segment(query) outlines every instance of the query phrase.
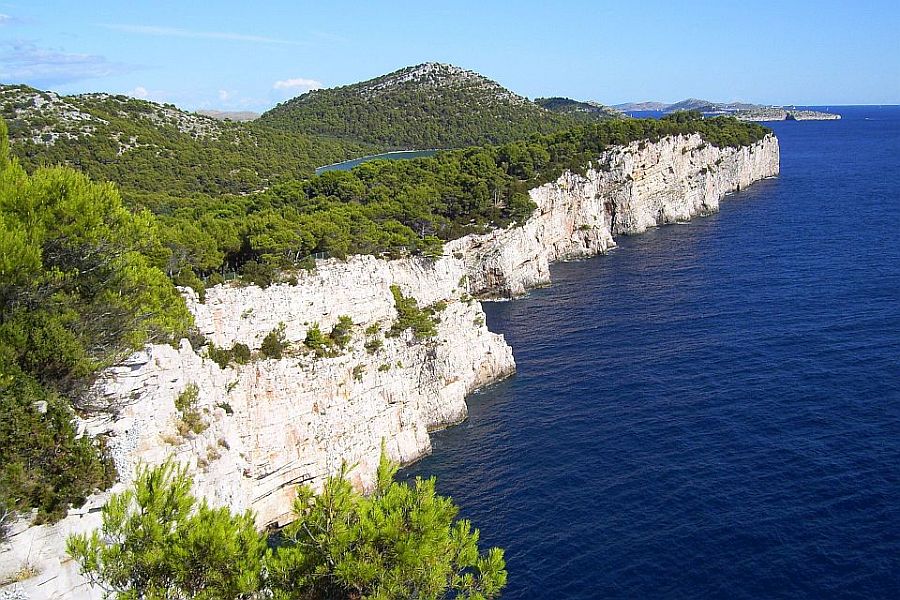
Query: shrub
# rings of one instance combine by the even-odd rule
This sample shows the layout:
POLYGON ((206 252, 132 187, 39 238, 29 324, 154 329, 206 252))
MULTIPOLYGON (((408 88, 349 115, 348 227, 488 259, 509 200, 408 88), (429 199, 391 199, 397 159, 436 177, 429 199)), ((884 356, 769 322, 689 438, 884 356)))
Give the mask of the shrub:
POLYGON ((231 361, 231 355, 230 351, 224 348, 221 348, 212 343, 210 343, 207 348, 207 357, 218 365, 223 369, 227 367, 231 361))
POLYGON ((261 354, 266 358, 277 359, 282 359, 284 351, 290 346, 285 337, 285 327, 284 323, 280 323, 277 327, 267 334, 263 340, 260 350, 261 354))
POLYGON ((249 346, 243 343, 237 342, 232 345, 231 354, 233 361, 240 364, 245 364, 250 361, 252 355, 249 346))
POLYGON ((343 349, 347 346, 351 338, 351 334, 353 326, 353 322, 349 316, 343 315, 338 317, 338 321, 334 326, 329 336, 331 340, 338 348, 343 349))
POLYGON ((388 335, 396 336, 408 329, 412 329, 416 338, 421 339, 432 337, 436 334, 435 322, 428 312, 419 308, 415 298, 404 296, 397 284, 390 287, 395 303, 395 307, 398 314, 397 319, 389 330, 388 335))
POLYGON ((36 523, 51 522, 64 517, 70 505, 81 506, 90 493, 108 487, 116 478, 115 468, 103 449, 102 439, 95 440, 87 436, 79 436, 72 409, 62 396, 45 388, 29 377, 22 375, 14 378, 0 379, 0 492, 0 511, 11 513, 37 509, 36 523))
POLYGON ((203 420, 200 412, 197 408, 197 403, 199 396, 199 388, 196 383, 191 383, 175 398, 175 407, 181 414, 181 423, 178 432, 184 435, 189 431, 199 434, 204 431, 207 427, 203 420))
POLYGON ((375 491, 368 497, 355 492, 346 477, 346 468, 326 481, 322 494, 317 496, 309 487, 300 487, 294 506, 295 521, 283 530, 278 547, 268 562, 269 583, 276 598, 411 598, 434 599, 449 597, 460 599, 488 599, 497 597, 506 583, 507 574, 502 550, 495 547, 481 554, 478 547, 479 532, 468 521, 456 519, 459 511, 451 499, 435 494, 435 479, 417 479, 414 485, 392 481, 397 469, 382 454, 375 491))
POLYGON ((308 328, 304 341, 304 345, 315 353, 318 357, 326 356, 329 351, 329 340, 322 333, 318 323, 315 323, 308 328))
POLYGON ((252 260, 244 263, 242 270, 242 281, 246 283, 254 284, 262 288, 265 288, 273 284, 277 275, 277 271, 271 264, 265 263, 260 263, 252 260))
POLYGON ((200 600, 239 600, 249 598, 260 588, 263 561, 266 554, 265 538, 257 533, 252 512, 233 514, 226 508, 211 509, 205 501, 198 503, 190 491, 192 481, 185 468, 167 462, 160 466, 140 469, 132 489, 111 497, 102 510, 102 528, 92 533, 69 536, 67 543, 67 554, 80 563, 82 574, 99 586, 123 598, 190 598, 200 600))

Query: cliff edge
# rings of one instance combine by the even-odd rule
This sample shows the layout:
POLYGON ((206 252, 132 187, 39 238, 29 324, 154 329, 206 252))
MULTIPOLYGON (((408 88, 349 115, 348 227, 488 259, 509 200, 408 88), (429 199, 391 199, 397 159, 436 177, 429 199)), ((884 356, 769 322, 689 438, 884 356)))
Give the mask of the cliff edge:
POLYGON ((386 261, 367 256, 318 262, 316 272, 299 274, 296 285, 278 284, 265 289, 227 285, 209 289, 204 304, 188 289, 186 299, 201 332, 220 348, 240 342, 256 350, 265 336, 283 322, 285 337, 298 348, 314 324, 326 332, 344 315, 354 321, 351 339, 339 356, 319 357, 306 353, 222 367, 182 340, 179 347, 152 345, 105 372, 92 390, 94 403, 105 408, 83 426, 91 434, 104 433, 122 480, 111 491, 96 495, 57 524, 30 527, 24 520, 14 525, 10 544, 0 552, 0 582, 30 566, 38 575, 0 589, 0 598, 101 598, 101 591, 90 587, 64 552, 66 536, 99 526, 99 509, 111 493, 128 486, 138 462, 156 464, 171 456, 191 467, 197 493, 215 504, 256 511, 259 526, 289 521, 294 487, 302 482, 318 486, 346 460, 357 487, 371 486, 382 443, 392 459, 407 463, 431 452, 429 432, 463 420, 467 414, 465 399, 473 390, 510 375, 516 369, 512 353, 502 336, 488 331, 480 302, 472 298, 511 298, 550 282, 549 266, 553 261, 594 255, 615 247, 614 237, 714 212, 725 195, 779 172, 779 145, 773 134, 748 147, 715 148, 695 134, 612 148, 596 158, 581 174, 566 172, 555 181, 529 191, 538 208, 523 226, 462 238, 446 244, 444 256, 437 259, 414 258, 386 261), (397 317, 391 286, 397 286, 421 306, 432 306, 439 321, 435 338, 419 340, 409 330, 396 337, 384 335, 397 317), (184 431, 176 400, 193 385, 198 390, 194 409, 203 423, 200 432, 184 431))

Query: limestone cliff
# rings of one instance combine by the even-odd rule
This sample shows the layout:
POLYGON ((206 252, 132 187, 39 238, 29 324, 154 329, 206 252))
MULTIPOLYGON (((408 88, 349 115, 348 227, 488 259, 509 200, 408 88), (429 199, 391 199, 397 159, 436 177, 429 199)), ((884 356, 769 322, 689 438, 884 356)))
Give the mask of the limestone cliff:
POLYGON ((447 245, 448 252, 464 259, 470 278, 472 293, 482 297, 508 298, 523 294, 529 288, 548 284, 550 280, 549 265, 554 261, 595 255, 615 246, 614 236, 640 233, 651 227, 683 220, 717 211, 720 201, 726 193, 744 188, 755 181, 778 174, 780 161, 778 140, 772 134, 750 147, 716 149, 696 135, 663 138, 657 143, 637 142, 607 151, 589 166, 584 175, 567 172, 556 181, 531 190, 530 195, 537 205, 537 211, 523 226, 480 236, 468 236, 447 245))
MULTIPOLYGON (((139 462, 156 463, 170 456, 191 466, 197 492, 216 504, 255 510, 260 525, 287 521, 295 484, 318 485, 344 461, 356 465, 351 474, 360 488, 371 484, 382 442, 393 459, 408 463, 430 452, 429 432, 465 419, 467 394, 514 371, 513 355, 502 336, 487 331, 481 305, 470 296, 509 298, 550 281, 549 266, 553 261, 598 254, 616 245, 613 237, 715 211, 724 195, 779 172, 779 147, 773 135, 750 147, 717 149, 695 135, 664 138, 657 143, 639 142, 605 151, 581 174, 569 173, 530 192, 538 210, 523 226, 448 242, 443 258, 384 261, 363 255, 345 261, 320 261, 315 272, 300 274, 296 285, 279 284, 268 288, 219 286, 208 291, 204 304, 186 290, 187 302, 203 335, 220 347, 239 342, 258 349, 264 336, 283 322, 287 338, 298 348, 314 323, 327 332, 345 314, 354 322, 354 336, 347 349, 337 357, 319 358, 300 351, 280 360, 261 360, 222 368, 182 340, 180 347, 153 345, 105 373, 92 391, 95 404, 116 407, 84 424, 88 432, 109 434, 109 447, 123 480, 112 491, 126 486, 139 462), (440 302, 438 334, 433 340, 417 341, 409 331, 394 339, 383 334, 396 317, 390 285, 397 285, 424 306, 440 302), (199 390, 197 408, 206 429, 199 433, 179 432, 180 415, 174 400, 192 384, 199 390), (382 341, 383 347, 365 346, 374 336, 382 341)), ((11 544, 0 553, 0 580, 28 565, 36 568, 39 575, 0 591, 0 598, 100 598, 77 574, 77 566, 64 558, 64 540, 68 533, 96 528, 107 493, 100 494, 53 526, 16 525, 11 544)))

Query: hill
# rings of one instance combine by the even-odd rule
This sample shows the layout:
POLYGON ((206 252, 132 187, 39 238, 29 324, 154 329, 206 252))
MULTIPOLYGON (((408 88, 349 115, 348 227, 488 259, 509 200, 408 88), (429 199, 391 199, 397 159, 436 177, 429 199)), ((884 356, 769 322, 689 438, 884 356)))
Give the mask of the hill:
POLYGON ((262 115, 258 122, 286 131, 299 131, 378 145, 384 149, 412 149, 453 148, 492 143, 503 143, 538 133, 546 133, 574 124, 574 119, 545 110, 529 100, 474 72, 448 64, 424 63, 366 81, 337 88, 314 90, 281 104, 262 115))
POLYGON ((20 85, 0 85, 0 115, 8 122, 12 152, 28 170, 44 165, 64 164, 78 168, 94 179, 115 181, 126 191, 165 192, 170 194, 203 193, 243 193, 264 188, 276 182, 310 176, 317 166, 366 154, 373 149, 367 146, 277 130, 253 123, 234 123, 184 111, 172 105, 155 103, 119 95, 99 94, 64 96, 20 85))
POLYGON ((605 120, 626 117, 622 112, 602 104, 590 101, 579 101, 562 97, 553 97, 549 98, 537 98, 534 102, 539 106, 547 110, 572 117, 579 120, 605 120))

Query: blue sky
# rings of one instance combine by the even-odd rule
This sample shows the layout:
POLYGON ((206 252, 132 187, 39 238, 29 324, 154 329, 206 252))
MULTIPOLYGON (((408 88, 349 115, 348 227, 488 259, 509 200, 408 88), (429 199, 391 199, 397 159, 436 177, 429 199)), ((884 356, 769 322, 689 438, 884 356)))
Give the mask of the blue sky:
POLYGON ((262 110, 314 87, 344 85, 425 61, 447 62, 473 69, 528 97, 555 95, 613 103, 635 100, 676 101, 688 97, 773 103, 817 104, 900 103, 900 1, 840 2, 821 0, 813 2, 655 2, 528 1, 502 2, 457 0, 440 2, 234 1, 124 1, 0 0, 0 80, 68 93, 107 91, 170 102, 183 107, 262 110))

